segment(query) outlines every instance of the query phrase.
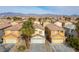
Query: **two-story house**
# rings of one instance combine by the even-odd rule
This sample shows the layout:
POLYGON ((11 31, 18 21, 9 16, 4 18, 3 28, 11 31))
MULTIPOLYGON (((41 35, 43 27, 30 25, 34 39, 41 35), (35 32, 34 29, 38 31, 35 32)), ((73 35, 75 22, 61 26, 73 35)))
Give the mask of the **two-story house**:
POLYGON ((0 22, 0 43, 3 43, 3 41, 4 29, 5 29, 11 26, 10 22, 9 21, 5 21, 1 19, 0 22))
POLYGON ((44 27, 41 26, 43 25, 35 24, 33 25, 35 29, 35 33, 33 34, 31 39, 31 43, 45 43, 45 38, 44 31, 44 27))
POLYGON ((64 34, 68 37, 73 36, 77 36, 76 29, 76 25, 71 22, 66 22, 64 26, 66 33, 64 34))
POLYGON ((19 40, 20 34, 19 30, 21 29, 22 25, 21 23, 16 23, 18 24, 15 23, 10 24, 13 26, 7 28, 4 30, 3 43, 6 44, 13 43, 13 44, 18 42, 19 40))
POLYGON ((61 27, 58 26, 54 24, 50 24, 45 27, 45 32, 46 40, 47 40, 51 43, 64 43, 65 39, 65 30, 61 27))

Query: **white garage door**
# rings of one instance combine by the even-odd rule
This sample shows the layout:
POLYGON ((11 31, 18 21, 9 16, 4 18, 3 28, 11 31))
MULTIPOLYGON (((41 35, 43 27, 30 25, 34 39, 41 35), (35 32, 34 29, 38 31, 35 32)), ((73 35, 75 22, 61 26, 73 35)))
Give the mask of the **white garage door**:
POLYGON ((8 39, 10 40, 6 40, 6 43, 16 43, 16 40, 12 39, 8 39))
POLYGON ((45 39, 43 38, 32 38, 31 41, 31 43, 45 43, 45 39))

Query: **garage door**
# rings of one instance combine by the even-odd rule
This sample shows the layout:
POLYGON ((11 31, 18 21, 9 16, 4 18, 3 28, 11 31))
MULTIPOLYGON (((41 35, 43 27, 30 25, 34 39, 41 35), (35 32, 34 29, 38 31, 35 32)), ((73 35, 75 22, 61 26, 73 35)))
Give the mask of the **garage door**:
POLYGON ((6 43, 16 43, 16 40, 12 39, 8 39, 10 40, 6 40, 6 43))
POLYGON ((45 43, 45 39, 43 38, 32 38, 31 41, 31 43, 45 43))

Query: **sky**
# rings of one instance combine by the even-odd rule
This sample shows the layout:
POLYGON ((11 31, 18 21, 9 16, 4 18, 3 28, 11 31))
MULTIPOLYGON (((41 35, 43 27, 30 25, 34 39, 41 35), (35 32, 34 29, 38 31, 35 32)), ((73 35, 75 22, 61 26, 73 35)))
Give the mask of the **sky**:
POLYGON ((0 6, 0 13, 9 12, 19 13, 30 14, 51 14, 64 15, 79 15, 79 6, 0 6))

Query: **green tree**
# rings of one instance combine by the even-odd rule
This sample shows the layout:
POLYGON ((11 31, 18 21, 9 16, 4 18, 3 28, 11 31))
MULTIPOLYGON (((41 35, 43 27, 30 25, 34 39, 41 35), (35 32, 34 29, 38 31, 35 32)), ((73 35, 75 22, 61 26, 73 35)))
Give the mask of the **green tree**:
POLYGON ((25 40, 27 48, 29 48, 29 42, 31 37, 34 32, 33 24, 31 20, 27 20, 29 21, 25 21, 23 24, 22 29, 21 27, 22 38, 25 40))
POLYGON ((78 38, 79 36, 79 21, 75 24, 76 26, 76 30, 78 34, 78 38))
POLYGON ((8 20, 11 20, 11 17, 7 17, 8 20))
POLYGON ((14 22, 15 21, 22 20, 22 18, 20 17, 13 17, 14 22))
POLYGON ((44 19, 40 18, 38 20, 43 27, 43 20, 44 19))
POLYGON ((68 39, 67 43, 72 47, 78 50, 79 50, 79 38, 77 37, 72 37, 68 38, 68 39))
POLYGON ((30 17, 27 19, 33 22, 37 19, 33 17, 30 17))
POLYGON ((68 17, 64 16, 65 20, 66 21, 70 21, 71 19, 71 18, 67 16, 68 17))
POLYGON ((26 47, 22 45, 17 48, 19 52, 20 51, 24 51, 26 48, 26 47))

